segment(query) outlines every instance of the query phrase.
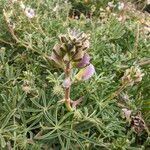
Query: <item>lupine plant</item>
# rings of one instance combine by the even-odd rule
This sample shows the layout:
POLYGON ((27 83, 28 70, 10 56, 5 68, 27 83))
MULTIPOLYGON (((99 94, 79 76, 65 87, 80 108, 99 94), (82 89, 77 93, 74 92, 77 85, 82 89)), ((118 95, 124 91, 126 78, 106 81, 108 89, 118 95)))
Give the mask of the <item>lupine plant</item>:
POLYGON ((70 111, 74 108, 80 103, 82 98, 79 99, 75 101, 72 101, 70 97, 70 91, 72 83, 73 83, 71 77, 72 79, 72 72, 74 68, 77 68, 81 70, 75 75, 75 78, 78 80, 87 80, 94 74, 95 70, 94 66, 90 63, 90 57, 88 53, 89 45, 90 47, 89 35, 86 34, 78 30, 72 29, 73 30, 68 30, 68 33, 65 35, 60 35, 59 38, 59 43, 58 43, 53 47, 53 51, 51 55, 51 60, 52 60, 61 68, 62 68, 65 74, 65 78, 62 84, 65 90, 65 95, 64 99, 67 109, 70 111))
POLYGON ((150 150, 150 134, 149 130, 150 124, 150 92, 149 88, 150 76, 150 52, 149 15, 145 14, 141 11, 137 11, 132 3, 122 0, 65 0, 0 0, 0 150, 104 150, 150 150))

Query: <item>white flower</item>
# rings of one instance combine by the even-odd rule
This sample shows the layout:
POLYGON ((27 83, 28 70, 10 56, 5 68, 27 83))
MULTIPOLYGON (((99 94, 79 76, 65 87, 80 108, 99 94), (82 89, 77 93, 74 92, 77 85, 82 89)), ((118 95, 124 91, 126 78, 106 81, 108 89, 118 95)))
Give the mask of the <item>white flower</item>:
POLYGON ((34 18, 35 16, 35 12, 32 8, 26 7, 25 10, 25 15, 29 18, 34 18))
POLYGON ((118 2, 118 8, 119 10, 123 10, 125 5, 124 4, 123 2, 118 2))

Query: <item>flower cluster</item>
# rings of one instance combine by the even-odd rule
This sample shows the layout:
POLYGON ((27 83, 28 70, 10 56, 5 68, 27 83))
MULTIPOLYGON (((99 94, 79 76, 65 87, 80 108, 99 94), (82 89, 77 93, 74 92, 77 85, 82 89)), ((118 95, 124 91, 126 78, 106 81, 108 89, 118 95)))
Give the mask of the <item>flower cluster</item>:
POLYGON ((23 10, 26 16, 30 19, 31 19, 35 17, 35 13, 34 9, 30 8, 31 7, 26 7, 22 1, 21 0, 20 5, 21 9, 23 10))
MULTIPOLYGON (((80 31, 78 30, 72 29, 74 30, 68 30, 68 34, 62 35, 59 36, 59 38, 60 42, 54 45, 53 50, 51 55, 51 59, 61 68, 65 69, 65 67, 67 63, 70 63, 72 69, 73 68, 79 68, 81 69, 77 75, 76 76, 77 79, 80 80, 86 80, 90 78, 94 73, 95 71, 94 67, 90 62, 90 57, 87 51, 88 50, 90 45, 89 40, 89 36, 82 32, 78 32, 80 31)), ((65 84, 64 82, 65 87, 67 82, 68 84, 69 79, 66 79, 65 84)))
POLYGON ((127 84, 131 86, 133 86, 134 83, 137 83, 141 81, 143 76, 144 76, 144 75, 138 67, 134 66, 132 66, 132 67, 126 70, 123 77, 122 78, 122 84, 127 84))
POLYGON ((15 0, 10 0, 10 4, 15 5, 15 4, 19 4, 20 7, 27 18, 31 19, 35 17, 36 15, 35 10, 30 7, 31 6, 26 6, 23 1, 15 0))
POLYGON ((110 11, 111 10, 115 8, 116 8, 121 11, 123 10, 125 6, 124 2, 118 2, 116 5, 113 1, 109 1, 111 2, 108 2, 108 7, 107 5, 106 10, 110 11))
POLYGON ((72 82, 71 80, 72 74, 71 75, 72 71, 73 68, 77 68, 81 70, 75 75, 75 78, 78 80, 86 80, 90 78, 95 72, 95 68, 94 67, 90 62, 90 57, 87 51, 88 50, 90 45, 89 40, 89 35, 86 34, 78 30, 72 29, 74 30, 68 30, 68 33, 64 35, 60 35, 59 38, 59 43, 55 44, 50 58, 54 62, 61 68, 63 69, 65 74, 65 78, 62 85, 64 88, 65 92, 64 97, 64 101, 68 110, 71 111, 76 108, 76 107, 82 100, 82 98, 77 99, 79 100, 73 101, 71 100, 70 95, 70 90, 72 82))
POLYGON ((138 135, 142 134, 145 129, 146 129, 146 125, 140 113, 134 116, 131 116, 131 126, 134 132, 138 134, 138 135))
POLYGON ((127 122, 129 122, 130 126, 133 130, 135 133, 139 135, 143 133, 144 130, 146 130, 146 125, 144 121, 140 112, 135 113, 137 114, 132 113, 132 110, 125 108, 122 109, 122 110, 124 114, 124 118, 125 117, 127 122))

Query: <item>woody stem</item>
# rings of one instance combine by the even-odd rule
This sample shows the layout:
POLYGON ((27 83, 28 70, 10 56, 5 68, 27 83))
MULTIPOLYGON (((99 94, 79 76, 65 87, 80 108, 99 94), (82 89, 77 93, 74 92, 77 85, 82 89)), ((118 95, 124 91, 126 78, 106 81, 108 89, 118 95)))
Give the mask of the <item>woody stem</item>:
MULTIPOLYGON (((72 111, 72 108, 70 104, 71 104, 70 96, 70 92, 71 86, 67 87, 69 88, 65 88, 65 104, 68 110, 68 111, 72 111)), ((69 61, 66 65, 65 72, 65 77, 66 79, 70 79, 71 71, 71 65, 69 61)))

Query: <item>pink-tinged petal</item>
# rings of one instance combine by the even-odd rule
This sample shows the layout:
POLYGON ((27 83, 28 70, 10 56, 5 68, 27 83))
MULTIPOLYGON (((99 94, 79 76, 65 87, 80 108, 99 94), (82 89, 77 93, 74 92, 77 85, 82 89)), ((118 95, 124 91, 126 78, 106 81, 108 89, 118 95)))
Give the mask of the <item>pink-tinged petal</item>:
POLYGON ((77 65, 78 68, 82 68, 88 65, 89 63, 90 65, 90 56, 86 53, 85 53, 82 59, 77 65))
POLYGON ((29 18, 31 19, 35 17, 35 11, 31 8, 27 7, 26 9, 25 7, 25 15, 29 18))
POLYGON ((81 80, 87 80, 94 75, 95 71, 95 69, 93 65, 91 64, 87 66, 79 71, 79 72, 76 76, 75 75, 76 79, 81 80))
POLYGON ((128 122, 130 119, 132 111, 125 108, 122 109, 122 110, 124 113, 124 115, 128 122))
POLYGON ((63 84, 62 84, 64 88, 69 88, 71 86, 71 82, 70 78, 66 78, 63 82, 63 84))
POLYGON ((91 63, 90 65, 86 67, 82 78, 84 79, 82 80, 87 80, 94 75, 95 71, 95 69, 93 65, 91 63))

